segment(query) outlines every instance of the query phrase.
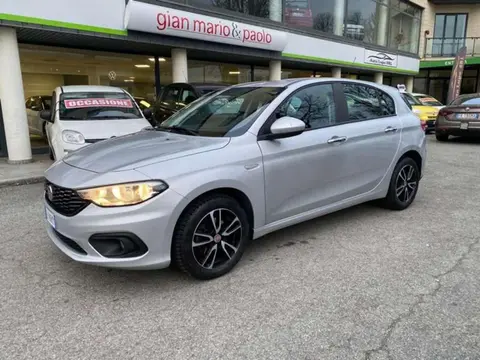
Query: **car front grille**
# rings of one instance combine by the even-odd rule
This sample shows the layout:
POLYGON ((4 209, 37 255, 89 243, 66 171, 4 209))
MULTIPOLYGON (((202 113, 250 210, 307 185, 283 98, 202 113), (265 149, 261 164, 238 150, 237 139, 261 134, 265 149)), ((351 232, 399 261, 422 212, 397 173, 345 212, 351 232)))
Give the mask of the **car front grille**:
POLYGON ((70 217, 76 215, 88 206, 90 202, 81 198, 75 190, 64 188, 56 185, 46 180, 45 183, 45 198, 48 204, 57 212, 62 215, 70 217))

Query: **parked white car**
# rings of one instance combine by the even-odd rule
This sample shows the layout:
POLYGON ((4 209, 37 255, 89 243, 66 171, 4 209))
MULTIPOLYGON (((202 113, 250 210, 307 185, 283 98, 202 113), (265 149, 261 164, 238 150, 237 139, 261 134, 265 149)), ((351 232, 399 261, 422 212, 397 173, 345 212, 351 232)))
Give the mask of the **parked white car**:
POLYGON ((110 138, 134 133, 151 126, 145 116, 150 116, 150 110, 146 109, 143 114, 131 94, 120 88, 105 86, 64 86, 56 88, 52 95, 53 105, 51 110, 43 110, 40 115, 42 119, 47 120, 46 131, 50 149, 50 156, 52 160, 59 160, 69 153, 90 144, 110 138))
POLYGON ((26 109, 30 135, 38 135, 46 138, 46 130, 45 132, 46 121, 40 118, 40 112, 43 110, 51 110, 51 95, 35 95, 37 96, 32 96, 26 99, 25 104, 26 109))

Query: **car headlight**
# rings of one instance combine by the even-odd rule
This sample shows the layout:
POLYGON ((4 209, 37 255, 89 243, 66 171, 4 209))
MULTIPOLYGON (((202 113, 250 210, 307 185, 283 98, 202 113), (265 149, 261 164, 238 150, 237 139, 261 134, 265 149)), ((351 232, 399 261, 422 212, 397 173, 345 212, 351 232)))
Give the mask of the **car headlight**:
POLYGON ((62 138, 64 142, 72 144, 84 144, 85 140, 84 136, 80 133, 76 131, 70 130, 64 130, 62 133, 62 138))
POLYGON ((149 182, 144 182, 121 184, 109 186, 99 187, 88 189, 77 190, 77 192, 81 198, 91 201, 97 205, 103 207, 113 207, 135 205, 146 201, 161 193, 167 189, 168 185, 161 181, 147 181, 149 182))

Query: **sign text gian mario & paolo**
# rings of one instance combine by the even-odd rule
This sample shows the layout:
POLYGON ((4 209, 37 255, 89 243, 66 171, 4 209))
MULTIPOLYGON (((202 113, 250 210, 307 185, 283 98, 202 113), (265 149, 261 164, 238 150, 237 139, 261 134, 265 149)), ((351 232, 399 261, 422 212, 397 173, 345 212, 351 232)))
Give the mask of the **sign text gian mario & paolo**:
POLYGON ((130 0, 126 7, 125 20, 125 25, 126 29, 144 32, 161 34, 194 39, 269 50, 276 51, 283 51, 287 42, 287 34, 283 32, 228 20, 188 12, 156 5, 130 0))

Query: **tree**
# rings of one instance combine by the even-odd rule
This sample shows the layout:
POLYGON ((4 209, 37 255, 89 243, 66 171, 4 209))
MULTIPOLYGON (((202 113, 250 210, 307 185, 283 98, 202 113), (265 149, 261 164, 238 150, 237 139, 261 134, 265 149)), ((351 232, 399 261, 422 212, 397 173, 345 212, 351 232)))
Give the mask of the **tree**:
POLYGON ((330 13, 320 13, 315 17, 314 22, 314 29, 329 33, 333 33, 334 25, 334 18, 332 14, 330 13))

